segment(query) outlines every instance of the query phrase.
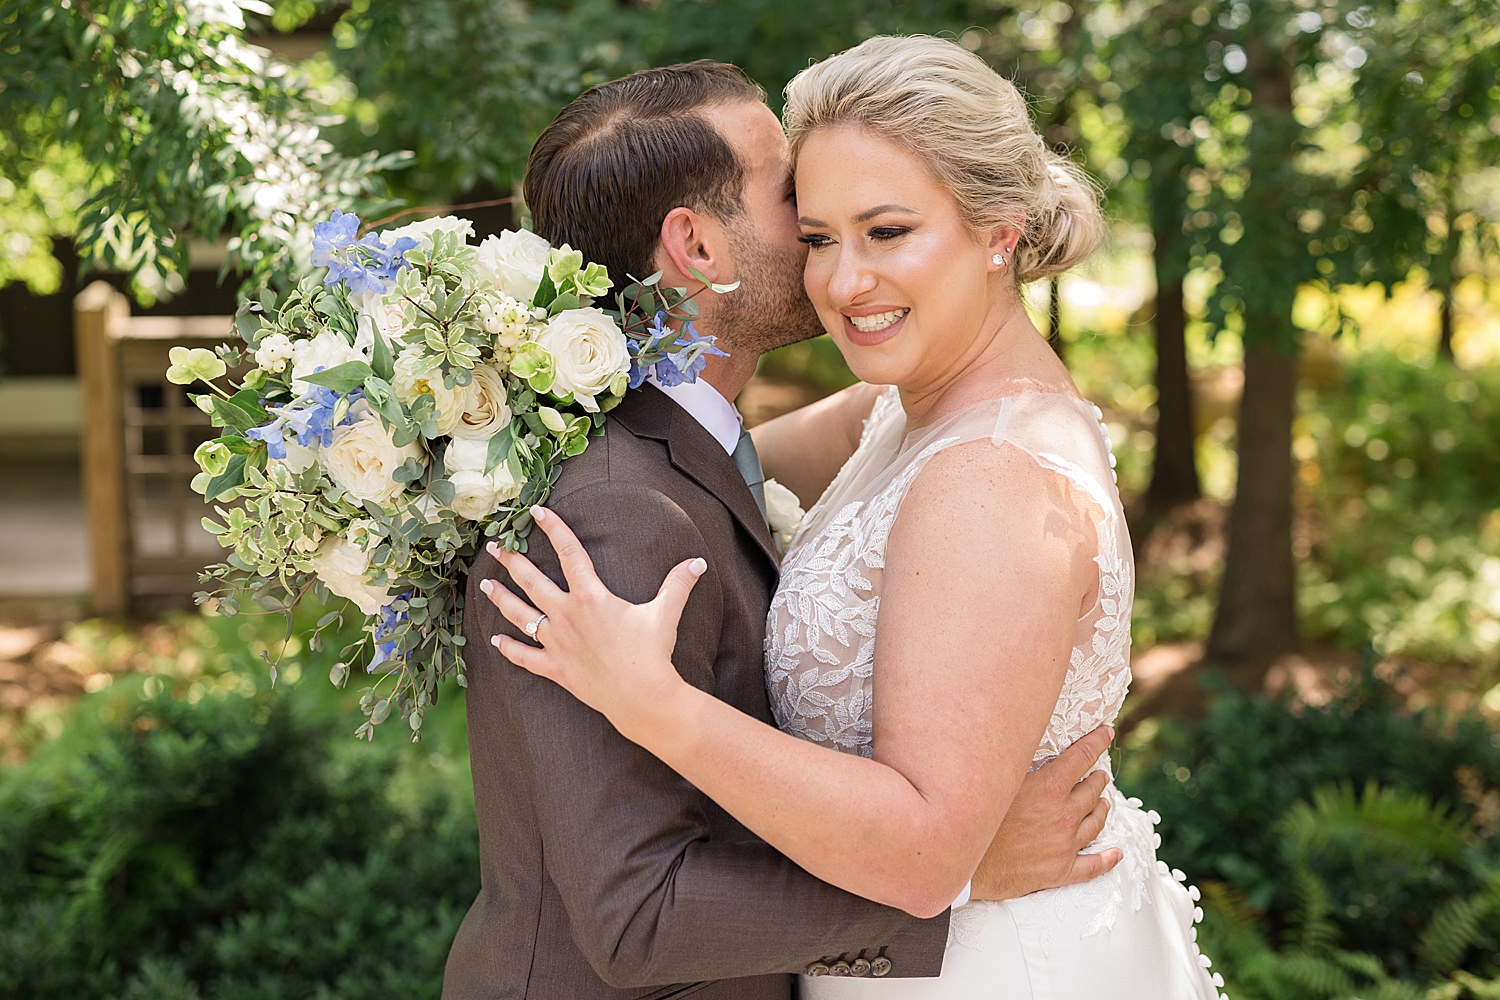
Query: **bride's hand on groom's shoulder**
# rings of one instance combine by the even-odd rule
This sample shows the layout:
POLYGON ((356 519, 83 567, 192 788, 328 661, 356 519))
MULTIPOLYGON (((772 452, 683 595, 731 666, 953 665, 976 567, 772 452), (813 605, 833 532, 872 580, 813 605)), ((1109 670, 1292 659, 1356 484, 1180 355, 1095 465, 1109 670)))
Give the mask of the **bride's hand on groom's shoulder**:
POLYGON ((534 674, 556 682, 588 706, 605 715, 628 738, 636 725, 653 726, 652 713, 663 708, 672 689, 687 686, 671 663, 678 625, 692 589, 708 566, 703 558, 685 560, 670 571, 653 601, 636 605, 615 595, 600 579, 583 545, 557 513, 536 506, 532 516, 553 547, 568 588, 560 588, 521 553, 507 552, 493 542, 487 547, 526 596, 525 601, 494 580, 481 581, 480 587, 502 615, 538 645, 532 645, 501 633, 491 640, 506 659, 534 674))
POLYGON ((1109 802, 1101 797, 1109 777, 1104 770, 1090 770, 1107 749, 1114 732, 1103 725, 1068 747, 1059 757, 1026 776, 997 833, 973 877, 971 898, 989 900, 1011 899, 1042 890, 1087 881, 1111 870, 1124 856, 1117 847, 1094 854, 1079 853, 1097 838, 1108 816, 1109 802))

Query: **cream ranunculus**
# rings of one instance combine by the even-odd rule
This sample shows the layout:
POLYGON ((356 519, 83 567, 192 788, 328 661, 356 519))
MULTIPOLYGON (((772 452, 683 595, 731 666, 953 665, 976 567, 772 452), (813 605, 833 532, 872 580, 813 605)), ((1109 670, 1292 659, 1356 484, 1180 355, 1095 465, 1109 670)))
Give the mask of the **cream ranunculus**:
POLYGON ((493 366, 481 364, 473 368, 468 405, 461 413, 451 434, 455 438, 476 439, 486 442, 510 423, 512 414, 507 402, 507 395, 501 374, 493 366))
POLYGON ((397 359, 391 385, 398 399, 410 407, 422 393, 430 393, 434 398, 437 428, 440 435, 451 435, 455 433, 465 413, 475 408, 478 390, 473 380, 466 386, 455 385, 452 389, 446 389, 440 369, 423 372, 419 353, 410 350, 397 359))
POLYGON ((349 411, 355 418, 355 422, 335 429, 330 446, 320 449, 320 461, 333 482, 357 499, 385 503, 401 493, 407 484, 395 481, 392 476, 410 457, 425 462, 422 449, 414 442, 401 447, 395 446, 388 431, 364 402, 360 401, 349 411))
POLYGON ((625 337, 612 318, 596 307, 563 311, 551 319, 537 336, 536 342, 553 357, 555 365, 555 380, 550 391, 559 397, 571 392, 585 410, 598 411, 598 405, 594 397, 606 391, 617 374, 630 368, 625 337))
POLYGON ((352 600, 366 616, 376 614, 389 599, 389 590, 369 584, 364 578, 369 566, 370 554, 358 545, 336 535, 324 539, 311 561, 316 574, 335 595, 352 600))
POLYGON ((805 513, 796 494, 784 487, 773 478, 765 480, 763 485, 767 508, 767 517, 778 552, 783 554, 803 521, 805 513))
MULTIPOLYGON (((325 330, 313 338, 294 342, 291 365, 293 382, 316 372, 319 368, 330 369, 351 361, 369 361, 369 356, 363 351, 351 345, 339 334, 325 330)), ((294 391, 307 391, 308 386, 294 387, 294 391)))
POLYGON ((549 258, 550 247, 546 240, 530 232, 506 230, 497 236, 490 236, 479 245, 477 263, 480 274, 488 278, 495 288, 529 306, 533 301, 549 258))
POLYGON ((393 229, 381 231, 376 234, 385 246, 392 247, 401 237, 409 237, 417 241, 421 249, 430 250, 433 244, 433 233, 441 231, 458 233, 465 242, 473 233, 473 226, 471 220, 450 216, 438 216, 393 229))
POLYGON ((519 495, 522 485, 511 477, 508 466, 503 462, 488 474, 483 472, 488 450, 488 440, 455 438, 448 446, 444 459, 449 481, 455 489, 455 496, 450 508, 460 516, 477 522, 492 514, 503 503, 519 495))

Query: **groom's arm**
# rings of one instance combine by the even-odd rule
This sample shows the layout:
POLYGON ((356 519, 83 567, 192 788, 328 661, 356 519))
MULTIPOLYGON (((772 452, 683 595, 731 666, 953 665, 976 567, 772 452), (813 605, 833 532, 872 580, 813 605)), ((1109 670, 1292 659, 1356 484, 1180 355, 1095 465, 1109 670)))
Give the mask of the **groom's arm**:
MULTIPOLYGON (((601 978, 617 988, 805 970, 814 962, 885 956, 891 977, 929 977, 940 973, 947 932, 948 914, 927 921, 860 898, 815 879, 764 842, 711 840, 705 797, 655 757, 621 737, 607 720, 554 684, 509 664, 487 641, 500 629, 517 634, 471 582, 469 675, 488 670, 497 695, 483 710, 505 712, 503 723, 519 734, 548 874, 562 896, 576 943, 601 978)), ((599 483, 554 500, 553 506, 582 539, 603 581, 618 595, 637 602, 651 599, 668 570, 686 558, 710 554, 696 528, 679 507, 662 494, 629 484, 599 483)), ((686 608, 673 661, 688 682, 711 691, 723 613, 724 586, 711 559, 686 608)), ((543 532, 532 532, 528 556, 559 584, 563 576, 543 532)), ((473 576, 507 579, 492 558, 476 559, 473 576)), ((475 767, 483 766, 476 746, 475 767)))

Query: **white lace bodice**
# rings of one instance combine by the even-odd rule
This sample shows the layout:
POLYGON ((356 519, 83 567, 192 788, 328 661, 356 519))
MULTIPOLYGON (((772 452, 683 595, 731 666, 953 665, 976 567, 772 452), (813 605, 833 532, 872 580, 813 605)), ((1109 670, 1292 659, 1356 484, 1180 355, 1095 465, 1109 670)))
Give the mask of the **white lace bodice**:
POLYGON ((1130 543, 1114 480, 1108 436, 1097 409, 1073 397, 1051 392, 1027 392, 977 404, 908 436, 898 394, 893 388, 879 399, 865 425, 859 447, 803 522, 783 561, 780 585, 769 610, 766 640, 767 684, 773 711, 782 730, 845 752, 871 756, 874 648, 887 540, 905 495, 931 457, 947 448, 988 438, 996 447, 1014 446, 1069 482, 1073 495, 1091 519, 1097 536, 1098 600, 1080 622, 1068 672, 1050 722, 1032 761, 1037 767, 1101 724, 1115 720, 1129 685, 1129 625, 1134 583, 1130 543))

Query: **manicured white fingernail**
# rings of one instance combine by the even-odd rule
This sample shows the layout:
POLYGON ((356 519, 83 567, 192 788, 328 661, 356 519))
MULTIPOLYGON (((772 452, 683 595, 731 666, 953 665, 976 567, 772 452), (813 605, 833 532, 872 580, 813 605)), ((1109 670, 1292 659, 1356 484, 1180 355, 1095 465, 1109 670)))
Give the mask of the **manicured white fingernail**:
POLYGON ((547 513, 544 508, 539 505, 533 505, 530 510, 534 521, 539 523, 543 521, 547 513))
POLYGON ((492 541, 486 544, 486 549, 491 555, 497 559, 500 557, 501 553, 498 543, 492 541))
POLYGON ((706 560, 700 557, 693 560, 688 567, 689 571, 695 576, 700 576, 706 571, 707 565, 706 560))
POLYGON ((501 645, 500 641, 501 637, 498 634, 493 636, 490 641, 495 648, 499 649, 501 645))
POLYGON ((481 591, 487 595, 491 594, 494 588, 494 580, 486 578, 482 580, 479 585, 481 591))

